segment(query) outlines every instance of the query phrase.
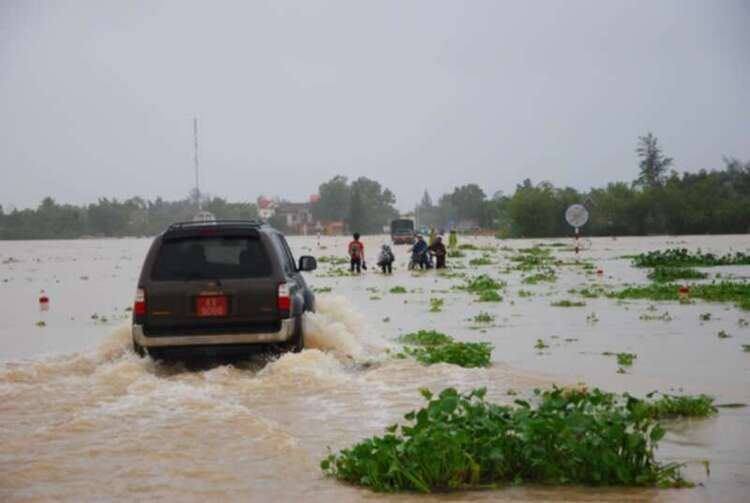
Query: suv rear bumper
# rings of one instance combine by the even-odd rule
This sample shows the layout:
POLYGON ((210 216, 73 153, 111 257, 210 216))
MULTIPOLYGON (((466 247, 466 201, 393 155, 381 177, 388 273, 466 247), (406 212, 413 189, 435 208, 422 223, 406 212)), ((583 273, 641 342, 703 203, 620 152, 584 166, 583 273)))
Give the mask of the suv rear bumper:
POLYGON ((220 345, 230 345, 234 344, 241 345, 275 343, 284 342, 292 338, 296 327, 294 318, 281 320, 281 327, 278 332, 260 333, 244 333, 221 334, 165 336, 148 336, 144 334, 143 325, 132 324, 132 332, 133 340, 139 345, 145 348, 158 347, 174 347, 220 345))

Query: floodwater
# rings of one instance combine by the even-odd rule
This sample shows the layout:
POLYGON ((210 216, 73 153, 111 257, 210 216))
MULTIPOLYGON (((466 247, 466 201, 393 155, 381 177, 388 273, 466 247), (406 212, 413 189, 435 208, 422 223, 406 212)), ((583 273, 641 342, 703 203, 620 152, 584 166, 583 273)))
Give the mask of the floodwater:
MULTIPOLYGON (((476 251, 448 262, 467 266, 454 272, 484 272, 509 282, 501 304, 477 304, 468 293, 451 289, 463 279, 406 271, 406 247, 394 248, 398 258, 394 275, 387 278, 371 270, 359 277, 336 276, 326 263, 308 276, 310 285, 332 291, 318 294, 318 312, 306 318, 308 350, 276 359, 257 357, 245 363, 193 369, 137 357, 131 350, 127 311, 149 239, 16 242, 0 243, 0 501, 216 500, 287 501, 437 500, 442 501, 746 501, 750 492, 750 409, 729 407, 710 419, 672 421, 657 454, 660 460, 687 462, 684 474, 698 485, 682 490, 524 487, 440 495, 382 495, 325 477, 318 467, 321 458, 400 421, 403 414, 423 404, 418 389, 487 387, 491 400, 507 403, 510 388, 523 397, 537 387, 578 383, 641 395, 654 391, 712 394, 719 403, 750 403, 750 356, 740 346, 750 343, 750 329, 739 324, 750 315, 729 304, 618 302, 606 298, 586 299, 586 307, 558 308, 549 303, 565 298, 580 300, 566 290, 583 286, 646 282, 646 271, 632 268, 623 255, 676 246, 715 251, 747 251, 750 241, 747 236, 592 239, 580 256, 604 271, 601 276, 576 267, 561 267, 557 283, 521 284, 520 272, 503 273, 509 251, 543 241, 499 241, 493 238, 464 238, 461 242, 494 247, 492 265, 469 268, 467 260, 484 252, 476 251), (401 333, 432 327, 465 341, 490 341, 495 347, 490 369, 467 369, 443 364, 425 367, 410 360, 391 359, 387 351, 401 333), (637 359, 625 374, 618 374, 614 358, 601 355, 604 351, 637 353, 637 359), (471 319, 482 310, 496 316, 494 323, 479 328, 471 319), (50 297, 49 311, 40 311, 37 300, 43 288, 50 297), (443 312, 431 313, 429 299, 444 298, 443 312), (663 316, 668 311, 670 320, 642 320, 641 315, 663 316), (541 338, 551 347, 539 353, 533 345, 541 338), (388 293, 393 286, 405 286, 407 294, 388 293), (699 321, 700 313, 711 313, 711 321, 699 321), (724 330, 733 337, 718 339, 717 331, 724 330), (519 297, 521 288, 532 296, 519 297)), ((295 254, 342 255, 347 238, 290 238, 295 254)), ((707 268, 708 273, 739 277, 750 275, 750 267, 707 268)), ((372 260, 385 236, 364 239, 372 260)), ((553 249, 562 260, 575 260, 574 253, 564 248, 553 249)))

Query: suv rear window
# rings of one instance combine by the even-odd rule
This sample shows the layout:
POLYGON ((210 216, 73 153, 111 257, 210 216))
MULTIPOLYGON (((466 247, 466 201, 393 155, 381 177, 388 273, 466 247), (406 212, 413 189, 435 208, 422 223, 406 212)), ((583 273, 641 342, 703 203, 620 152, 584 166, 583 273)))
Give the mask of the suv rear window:
POLYGON ((272 267, 267 253, 259 237, 197 237, 163 241, 152 269, 151 279, 158 281, 206 279, 238 279, 267 277, 271 275, 272 267))

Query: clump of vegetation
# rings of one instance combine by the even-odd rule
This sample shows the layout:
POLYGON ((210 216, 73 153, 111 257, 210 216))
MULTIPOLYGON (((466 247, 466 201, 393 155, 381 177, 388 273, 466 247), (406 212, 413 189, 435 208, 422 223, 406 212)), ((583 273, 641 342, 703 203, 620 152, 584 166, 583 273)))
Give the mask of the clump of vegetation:
POLYGON ((695 252, 691 252, 684 248, 672 248, 663 251, 659 250, 646 253, 642 253, 633 257, 633 264, 637 267, 701 267, 735 265, 750 265, 750 255, 739 252, 720 256, 710 253, 703 253, 699 250, 695 252))
POLYGON ((485 274, 483 274, 466 279, 466 285, 461 288, 465 289, 470 292, 477 293, 488 290, 496 290, 505 289, 506 283, 502 281, 496 280, 485 274))
POLYGON ((394 286, 396 287, 392 287, 389 291, 393 294, 402 294, 407 293, 407 291, 405 287, 399 286, 394 286))
POLYGON ((46 322, 42 320, 40 320, 36 322, 36 326, 39 327, 44 327, 46 326, 46 322))
MULTIPOLYGON (((717 283, 691 285, 689 291, 689 297, 716 302, 734 302, 742 309, 750 309, 750 282, 734 282, 725 281, 717 283)), ((655 283, 647 286, 629 287, 622 290, 608 293, 608 297, 620 299, 635 298, 661 301, 670 300, 680 300, 679 286, 674 284, 661 284, 655 283)))
POLYGON ((533 296, 533 293, 530 291, 521 289, 521 290, 518 291, 518 296, 524 298, 533 296))
POLYGON ((536 284, 540 282, 552 282, 556 281, 557 277, 556 273, 553 269, 549 268, 541 268, 540 271, 534 274, 527 276, 522 279, 522 283, 527 284, 536 284))
POLYGON ((626 353, 617 353, 616 356, 618 365, 625 366, 631 366, 637 357, 637 355, 633 353, 626 353))
POLYGON ((481 266, 490 265, 493 263, 490 257, 486 255, 481 256, 483 257, 478 257, 470 260, 468 265, 475 266, 481 266))
MULTIPOLYGON (((707 417, 716 414, 719 410, 713 405, 714 399, 711 397, 703 394, 696 396, 687 396, 669 395, 663 394, 660 399, 647 403, 648 407, 648 416, 657 419, 661 419, 679 417, 707 417)), ((650 393, 646 398, 650 398, 656 393, 650 393)))
POLYGON ((739 327, 746 327, 750 326, 750 322, 747 320, 743 318, 739 318, 737 323, 739 327))
POLYGON ((717 334, 718 338, 723 339, 729 338, 732 336, 729 334, 724 330, 720 330, 717 334))
POLYGON ((430 312, 441 312, 444 305, 444 299, 442 298, 431 298, 430 301, 430 312))
POLYGON ((427 346, 414 348, 404 348, 404 352, 413 357, 421 363, 428 365, 439 363, 446 363, 460 366, 466 368, 475 368, 486 367, 490 365, 491 354, 493 347, 490 343, 484 342, 456 342, 452 341, 444 344, 427 346))
POLYGON ((644 402, 629 396, 621 397, 600 391, 554 389, 542 392, 536 390, 538 405, 516 399, 514 406, 496 405, 485 400, 486 390, 482 388, 463 394, 450 387, 434 397, 428 390, 420 391, 428 404, 403 416, 410 424, 388 426, 385 435, 367 439, 322 460, 321 469, 328 475, 381 492, 412 491, 425 492, 484 488, 502 484, 520 484, 524 483, 680 487, 691 486, 680 474, 680 465, 675 463, 661 464, 655 458, 654 451, 666 432, 653 418, 644 402))
POLYGON ((489 313, 483 311, 478 314, 474 316, 473 321, 479 323, 491 323, 495 320, 495 316, 489 313))
POLYGON ((497 291, 493 290, 482 290, 479 295, 478 302, 502 302, 503 298, 497 291))
POLYGON ((661 314, 654 314, 644 313, 639 316, 639 319, 646 321, 664 321, 668 322, 673 320, 671 315, 667 310, 661 314))
POLYGON ((461 244, 457 247, 461 250, 477 250, 478 248, 474 244, 468 243, 463 243, 465 244, 461 244))
POLYGON ((317 258, 317 262, 323 264, 330 264, 334 266, 341 265, 349 263, 349 259, 343 257, 339 257, 332 255, 322 256, 317 258))
POLYGON ((750 344, 743 344, 742 347, 744 352, 750 352, 750 344))
POLYGON ((586 302, 576 302, 565 299, 560 301, 554 302, 551 303, 551 306, 556 307, 582 307, 586 306, 586 302))
POLYGON ((703 313, 699 315, 699 319, 702 321, 710 321, 712 316, 711 313, 706 312, 708 313, 703 313))
POLYGON ((585 298, 597 298, 601 295, 606 294, 606 290, 602 287, 598 286, 592 287, 586 287, 578 289, 569 289, 567 293, 573 294, 577 294, 585 298))
POLYGON ((649 273, 647 277, 653 281, 660 283, 665 283, 672 282, 676 280, 691 279, 705 279, 708 275, 705 273, 692 268, 661 267, 657 267, 649 273))
POLYGON ((487 342, 473 343, 458 342, 448 335, 432 330, 420 330, 420 331, 403 335, 399 338, 400 342, 418 347, 413 348, 405 347, 403 353, 413 357, 421 363, 429 365, 437 363, 447 363, 469 368, 484 367, 489 366, 493 346, 487 342))
POLYGON ((599 322, 599 319, 596 313, 591 313, 587 315, 586 320, 589 323, 593 324, 599 322))
POLYGON ((427 346, 430 345, 437 345, 444 344, 454 341, 451 337, 443 333, 432 330, 418 330, 420 331, 405 334, 398 338, 399 341, 406 344, 427 346))
POLYGON ((329 293, 333 290, 332 289, 331 287, 317 287, 312 290, 316 293, 329 293))
POLYGON ((541 339, 537 339, 536 343, 533 347, 541 351, 542 350, 550 347, 541 339))
POLYGON ((633 353, 627 353, 623 352, 619 353, 615 353, 606 351, 601 354, 607 356, 616 356, 618 365, 625 366, 631 366, 637 357, 637 355, 633 353))
POLYGON ((465 256, 465 255, 462 251, 454 249, 447 251, 447 257, 450 258, 461 258, 465 256))

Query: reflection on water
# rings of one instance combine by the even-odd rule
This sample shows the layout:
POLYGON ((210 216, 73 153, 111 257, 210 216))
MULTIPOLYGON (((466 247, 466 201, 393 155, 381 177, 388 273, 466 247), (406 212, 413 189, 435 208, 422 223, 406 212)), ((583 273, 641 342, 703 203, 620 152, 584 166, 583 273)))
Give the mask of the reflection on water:
MULTIPOLYGON (((645 281, 645 272, 631 268, 620 256, 666 245, 670 238, 594 240, 588 254, 606 273, 601 277, 584 274, 580 268, 564 268, 556 284, 522 285, 518 273, 501 274, 505 251, 492 252, 497 263, 480 269, 509 282, 504 303, 477 305, 469 294, 453 289, 462 279, 411 274, 405 270, 406 252, 400 247, 395 276, 338 277, 323 269, 307 277, 315 287, 332 287, 331 294, 318 295, 318 312, 305 317, 307 349, 300 354, 258 355, 247 361, 193 366, 176 363, 156 363, 131 352, 127 308, 148 240, 115 240, 36 243, 0 243, 0 303, 6 311, 0 326, 0 448, 0 501, 137 499, 282 501, 300 497, 307 501, 380 499, 384 497, 322 477, 318 464, 329 448, 338 449, 381 430, 421 403, 418 388, 487 386, 492 400, 508 402, 510 388, 523 395, 535 387, 579 382, 642 395, 652 390, 712 393, 722 402, 750 402, 750 359, 737 348, 750 340, 750 329, 738 326, 737 319, 750 316, 726 305, 668 303, 657 307, 670 312, 672 322, 640 320, 649 302, 617 303, 607 299, 586 299, 586 308, 553 308, 549 303, 569 296, 565 290, 586 285, 645 281), (447 365, 424 367, 388 356, 398 334, 421 328, 437 328, 463 340, 490 340, 496 347, 490 369, 464 369, 447 365), (601 356, 603 351, 630 351, 639 356, 626 375, 617 374, 613 359, 601 356), (482 310, 495 315, 495 323, 479 328, 469 319, 482 310), (36 302, 43 287, 50 297, 50 311, 40 313, 36 302), (443 313, 430 313, 430 297, 445 298, 443 313), (538 337, 551 346, 539 355, 533 346, 538 337), (723 328, 734 335, 722 341, 714 334, 723 328), (711 323, 700 323, 698 314, 712 312, 711 323), (408 294, 387 293, 395 285, 406 287, 408 294), (531 298, 516 295, 520 288, 533 292, 531 298), (585 320, 595 312, 599 322, 585 320), (41 317, 47 327, 35 326, 41 317)), ((705 486, 679 491, 530 487, 434 496, 438 500, 698 501, 707 499, 740 500, 750 487, 750 420, 747 408, 723 409, 717 419, 673 422, 659 454, 662 459, 690 461, 685 474, 705 486), (711 460, 710 478, 700 461, 711 460)), ((742 237, 679 238, 685 245, 717 250, 744 249, 742 237)), ((296 251, 326 255, 344 250, 346 239, 324 239, 325 250, 316 250, 314 239, 291 239, 296 251)), ((475 243, 524 248, 529 242, 475 239, 475 243)), ((413 500, 415 495, 387 495, 390 500, 413 500)), ((369 238, 365 245, 374 250, 383 238, 369 238)), ((742 274, 742 268, 721 268, 723 274, 742 274)), ((555 250, 567 260, 571 252, 555 250)))

